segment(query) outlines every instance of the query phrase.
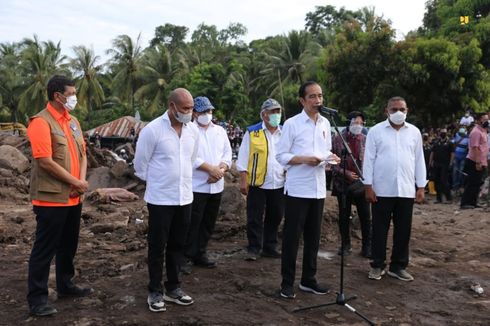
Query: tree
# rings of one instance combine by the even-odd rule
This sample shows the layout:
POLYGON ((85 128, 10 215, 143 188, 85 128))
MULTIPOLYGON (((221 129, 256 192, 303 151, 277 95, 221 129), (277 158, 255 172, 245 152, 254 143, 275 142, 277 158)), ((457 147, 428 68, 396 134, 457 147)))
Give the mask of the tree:
POLYGON ((157 45, 162 44, 169 48, 172 52, 185 44, 185 39, 189 30, 186 26, 180 26, 167 23, 165 25, 156 27, 155 30, 155 37, 151 40, 150 45, 152 47, 157 45))
POLYGON ((341 26, 344 22, 356 19, 360 16, 360 12, 347 10, 342 6, 338 11, 334 6, 328 5, 324 6, 316 6, 314 11, 306 14, 306 21, 305 28, 314 35, 318 35, 322 30, 331 30, 341 26))
POLYGON ((86 113, 86 120, 90 125, 90 118, 92 114, 94 106, 100 108, 104 100, 104 92, 98 78, 98 76, 102 68, 97 62, 101 57, 95 55, 93 49, 89 49, 84 46, 76 46, 72 48, 76 56, 71 61, 71 67, 74 71, 74 75, 76 80, 77 90, 77 96, 79 104, 86 113))
POLYGON ((142 53, 140 42, 141 33, 134 42, 128 35, 121 35, 112 41, 113 49, 107 50, 107 54, 112 55, 112 65, 111 69, 114 75, 113 80, 112 89, 115 95, 124 100, 128 100, 130 103, 130 109, 134 111, 135 106, 134 103, 134 95, 138 86, 138 82, 137 78, 140 68, 140 61, 142 53))

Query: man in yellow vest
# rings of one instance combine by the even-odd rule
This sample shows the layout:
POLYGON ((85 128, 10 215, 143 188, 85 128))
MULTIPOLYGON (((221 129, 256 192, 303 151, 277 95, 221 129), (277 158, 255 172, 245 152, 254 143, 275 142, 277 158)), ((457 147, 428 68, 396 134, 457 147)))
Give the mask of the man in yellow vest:
POLYGON ((247 223, 248 251, 247 260, 254 261, 260 254, 264 257, 277 258, 281 256, 277 249, 277 231, 284 212, 284 196, 283 191, 285 170, 277 161, 275 157, 275 147, 280 138, 281 132, 280 122, 282 106, 274 99, 268 99, 262 104, 260 114, 262 121, 254 125, 248 127, 240 147, 237 162, 237 168, 240 173, 240 192, 247 196, 247 223))
POLYGON ((58 297, 78 297, 90 294, 94 290, 76 286, 72 281, 74 274, 73 260, 77 250, 82 206, 80 198, 88 189, 86 178, 87 162, 84 138, 78 120, 69 113, 77 104, 75 84, 64 76, 54 76, 48 81, 47 90, 49 101, 46 108, 31 118, 27 133, 31 144, 33 157, 31 175, 30 194, 37 223, 35 240, 29 261, 28 290, 27 298, 31 315, 44 316, 55 314, 57 310, 48 303, 48 281, 51 260, 56 256, 56 284, 58 297))

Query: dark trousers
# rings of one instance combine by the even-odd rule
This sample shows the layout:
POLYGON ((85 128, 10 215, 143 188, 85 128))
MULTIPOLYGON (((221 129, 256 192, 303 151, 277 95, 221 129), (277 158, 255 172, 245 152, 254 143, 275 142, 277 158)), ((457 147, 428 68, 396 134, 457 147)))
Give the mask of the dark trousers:
POLYGON ((409 245, 411 230, 413 206, 414 202, 414 198, 386 197, 377 197, 377 202, 372 205, 372 227, 373 232, 372 241, 372 261, 371 266, 375 268, 385 268, 387 238, 391 220, 393 220, 393 245, 390 266, 390 270, 395 270, 404 269, 408 266, 409 258, 409 245))
POLYGON ((170 206, 154 205, 148 203, 149 216, 148 243, 148 268, 150 281, 148 286, 149 292, 163 292, 162 282, 164 257, 165 257, 165 263, 167 280, 164 284, 166 290, 171 291, 180 287, 179 275, 180 269, 180 265, 183 255, 185 242, 191 215, 191 204, 180 206, 170 206))
POLYGON ((300 238, 303 234, 304 245, 303 250, 303 260, 301 284, 306 285, 316 284, 315 276, 317 269, 317 257, 319 246, 324 203, 324 199, 311 199, 286 196, 285 213, 285 219, 283 231, 281 268, 282 280, 281 286, 293 286, 295 278, 296 261, 300 238))
POLYGON ((278 228, 284 213, 284 199, 283 188, 271 190, 266 189, 262 189, 258 187, 249 187, 247 198, 247 225, 248 251, 258 253, 261 249, 264 251, 276 251, 277 239, 278 228))
POLYGON ((339 210, 339 229, 342 243, 347 247, 351 247, 350 226, 350 220, 352 203, 356 205, 357 211, 359 218, 361 228, 362 240, 362 250, 365 251, 370 249, 371 245, 371 227, 370 205, 363 196, 353 197, 346 194, 345 197, 346 200, 345 205, 345 209, 342 200, 342 196, 340 193, 337 197, 339 210))
POLYGON ((444 165, 434 164, 432 171, 435 185, 435 189, 437 193, 437 202, 442 200, 443 193, 447 200, 452 200, 451 191, 449 180, 450 174, 449 165, 444 165))
POLYGON ((191 259, 197 259, 206 255, 206 253, 208 242, 214 230, 219 211, 221 201, 222 193, 212 194, 194 192, 194 199, 192 205, 191 221, 190 224, 185 247, 185 256, 191 259))
POLYGON ((465 178, 465 182, 464 191, 461 200, 461 206, 471 205, 476 206, 480 188, 483 183, 483 178, 485 166, 481 171, 476 171, 476 163, 470 159, 466 159, 465 164, 465 172, 469 175, 465 178))
POLYGON ((30 308, 42 304, 47 303, 48 297, 48 281, 51 261, 56 255, 56 283, 57 291, 62 293, 73 287, 72 279, 74 275, 74 266, 73 261, 77 250, 79 234, 82 204, 74 206, 62 207, 50 207, 34 206, 33 210, 36 215, 37 224, 36 229, 36 235, 29 261, 28 272, 28 292, 27 299, 30 308))

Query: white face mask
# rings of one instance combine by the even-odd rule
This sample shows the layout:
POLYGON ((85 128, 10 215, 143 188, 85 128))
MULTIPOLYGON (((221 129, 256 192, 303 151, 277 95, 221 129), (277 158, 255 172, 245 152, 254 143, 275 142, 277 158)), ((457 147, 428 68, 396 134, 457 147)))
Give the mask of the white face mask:
POLYGON ((359 124, 354 124, 349 127, 349 130, 353 135, 357 135, 361 134, 362 130, 363 130, 363 126, 359 124))
POLYGON ((405 121, 406 117, 406 113, 400 112, 402 111, 397 111, 397 112, 390 114, 389 115, 389 119, 393 124, 398 125, 402 125, 405 121))
POLYGON ((66 103, 63 103, 64 108, 68 111, 73 111, 75 108, 77 104, 77 99, 76 95, 73 95, 65 97, 66 99, 66 103))
POLYGON ((184 114, 176 110, 174 115, 176 120, 181 123, 185 124, 190 122, 192 119, 192 113, 184 114))
POLYGON ((207 126, 205 125, 207 125, 211 122, 212 118, 212 114, 210 113, 205 113, 207 114, 202 114, 197 117, 197 120, 199 124, 207 126))

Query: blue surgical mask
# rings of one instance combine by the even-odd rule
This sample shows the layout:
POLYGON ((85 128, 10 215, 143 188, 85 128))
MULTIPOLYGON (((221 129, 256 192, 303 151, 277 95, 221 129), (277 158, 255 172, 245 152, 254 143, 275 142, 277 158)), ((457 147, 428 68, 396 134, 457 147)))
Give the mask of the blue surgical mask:
POLYGON ((269 124, 273 127, 278 127, 280 123, 281 119, 281 113, 274 113, 269 115, 269 124))

